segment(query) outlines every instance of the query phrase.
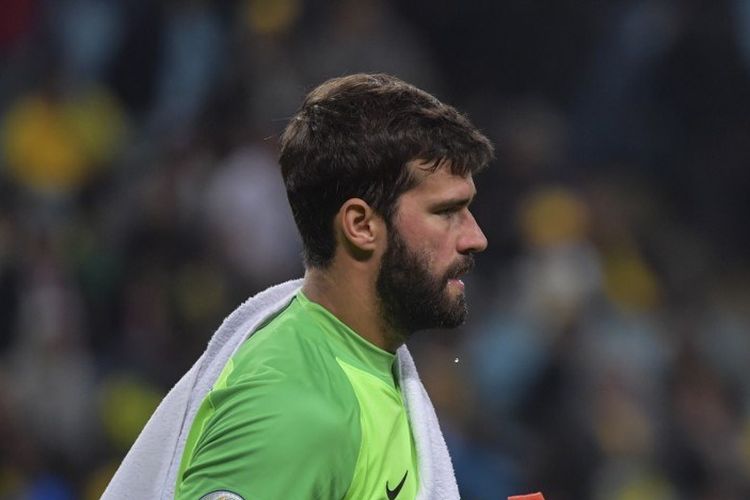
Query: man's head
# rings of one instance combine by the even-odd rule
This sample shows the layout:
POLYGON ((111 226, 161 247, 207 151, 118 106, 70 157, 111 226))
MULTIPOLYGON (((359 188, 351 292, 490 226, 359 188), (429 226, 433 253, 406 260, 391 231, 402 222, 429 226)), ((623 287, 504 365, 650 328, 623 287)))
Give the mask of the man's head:
POLYGON ((282 136, 280 164, 291 208, 303 241, 306 267, 325 270, 332 265, 338 252, 350 250, 348 239, 337 236, 334 221, 354 200, 381 218, 387 230, 387 247, 380 256, 377 291, 385 313, 401 326, 410 330, 436 326, 451 326, 463 321, 463 291, 446 291, 446 287, 461 288, 460 281, 448 279, 466 270, 472 252, 481 251, 487 243, 467 208, 474 195, 472 175, 486 166, 493 154, 491 143, 462 115, 424 91, 391 76, 358 74, 326 81, 310 93, 282 136), (403 306, 413 307, 421 304, 431 311, 405 321, 401 318, 403 306), (410 295, 419 304, 406 304, 403 293, 410 295), (439 205, 445 200, 456 202, 450 208, 439 205), (451 240, 455 247, 448 249, 447 240, 451 240), (462 251, 463 240, 471 240, 462 251))

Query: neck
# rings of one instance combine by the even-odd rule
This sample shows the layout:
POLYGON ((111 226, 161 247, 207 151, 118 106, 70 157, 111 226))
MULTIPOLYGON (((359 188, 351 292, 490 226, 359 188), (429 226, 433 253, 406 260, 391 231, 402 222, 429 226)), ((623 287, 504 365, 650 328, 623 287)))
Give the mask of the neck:
POLYGON ((380 348, 392 353, 404 342, 404 336, 399 334, 383 318, 375 287, 375 277, 365 269, 352 269, 348 271, 331 265, 329 269, 310 269, 306 271, 302 291, 308 299, 324 307, 341 321, 362 337, 380 348))

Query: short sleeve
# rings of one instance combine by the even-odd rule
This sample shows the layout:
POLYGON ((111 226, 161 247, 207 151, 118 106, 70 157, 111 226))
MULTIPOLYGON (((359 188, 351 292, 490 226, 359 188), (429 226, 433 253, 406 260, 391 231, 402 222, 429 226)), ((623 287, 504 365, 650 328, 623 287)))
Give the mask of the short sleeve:
POLYGON ((213 411, 206 421, 193 453, 177 485, 176 498, 197 500, 212 492, 228 491, 246 500, 309 499, 339 499, 344 497, 351 482, 360 447, 359 408, 348 396, 337 391, 319 392, 298 381, 276 379, 271 382, 260 377, 253 377, 211 393, 209 401, 213 411))

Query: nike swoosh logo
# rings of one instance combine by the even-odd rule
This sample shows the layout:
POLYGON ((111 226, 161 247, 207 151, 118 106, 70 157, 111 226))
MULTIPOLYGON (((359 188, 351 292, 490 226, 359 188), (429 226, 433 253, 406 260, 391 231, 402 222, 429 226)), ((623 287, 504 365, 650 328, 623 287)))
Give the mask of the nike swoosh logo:
POLYGON ((404 484, 408 474, 408 469, 404 475, 399 484, 392 490, 389 488, 389 484, 390 483, 386 482, 386 493, 389 500, 393 500, 397 497, 401 490, 404 484))

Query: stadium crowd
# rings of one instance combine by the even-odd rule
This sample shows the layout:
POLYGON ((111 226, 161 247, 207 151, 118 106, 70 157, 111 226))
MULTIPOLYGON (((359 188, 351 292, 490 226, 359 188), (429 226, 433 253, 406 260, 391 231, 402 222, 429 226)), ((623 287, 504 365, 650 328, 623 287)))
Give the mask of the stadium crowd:
POLYGON ((420 333, 409 344, 445 429, 464 499, 498 499, 519 491, 542 490, 548 500, 750 499, 750 230, 750 2, 743 0, 674 0, 449 2, 365 0, 5 0, 0 17, 0 498, 96 499, 158 401, 195 360, 222 318, 248 295, 302 273, 299 244, 276 163, 276 138, 306 90, 329 77, 360 71, 393 73, 467 112, 497 145, 497 161, 477 179, 476 215, 491 244, 466 284, 472 313, 460 331, 420 333))

